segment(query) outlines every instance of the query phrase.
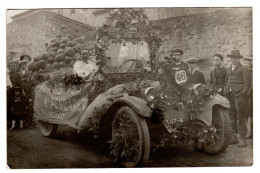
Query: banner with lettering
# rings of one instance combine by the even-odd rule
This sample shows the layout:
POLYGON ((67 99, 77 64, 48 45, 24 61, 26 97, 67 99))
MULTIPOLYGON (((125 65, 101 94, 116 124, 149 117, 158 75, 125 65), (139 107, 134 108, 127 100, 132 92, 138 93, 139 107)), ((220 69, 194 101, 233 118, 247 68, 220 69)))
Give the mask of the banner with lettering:
POLYGON ((70 126, 76 128, 78 127, 78 123, 80 119, 88 104, 88 101, 86 93, 82 91, 83 90, 73 86, 67 86, 65 87, 57 84, 56 86, 52 88, 48 87, 47 82, 43 82, 45 83, 40 84, 35 87, 35 101, 34 105, 35 117, 39 120, 45 121, 56 124, 65 124, 70 126))

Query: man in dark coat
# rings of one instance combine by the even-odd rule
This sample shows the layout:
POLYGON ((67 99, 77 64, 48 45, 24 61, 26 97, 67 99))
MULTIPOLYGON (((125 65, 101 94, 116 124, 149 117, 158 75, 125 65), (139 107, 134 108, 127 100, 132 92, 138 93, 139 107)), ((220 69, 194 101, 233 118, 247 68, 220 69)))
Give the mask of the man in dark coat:
POLYGON ((205 78, 203 73, 197 70, 197 66, 198 60, 197 58, 192 57, 187 60, 187 62, 189 67, 187 77, 187 85, 198 84, 198 83, 205 84, 205 78))
POLYGON ((214 93, 218 93, 223 94, 223 90, 225 85, 226 85, 227 75, 227 69, 222 65, 224 57, 220 54, 216 54, 213 56, 213 60, 215 67, 211 72, 210 75, 211 79, 210 80, 210 84, 214 92, 214 93))
MULTIPOLYGON (((231 118, 233 124, 234 136, 236 136, 238 144, 238 147, 244 147, 246 146, 245 137, 246 129, 245 124, 246 120, 245 115, 245 106, 246 96, 250 88, 251 83, 250 82, 250 78, 248 77, 249 73, 247 68, 243 67, 239 60, 243 57, 240 54, 239 50, 231 50, 231 53, 227 56, 231 58, 232 65, 228 68, 228 76, 227 85, 225 88, 224 94, 228 97, 229 101, 230 101, 231 107, 229 111, 231 118)), ((235 143, 234 139, 232 143, 235 143)))

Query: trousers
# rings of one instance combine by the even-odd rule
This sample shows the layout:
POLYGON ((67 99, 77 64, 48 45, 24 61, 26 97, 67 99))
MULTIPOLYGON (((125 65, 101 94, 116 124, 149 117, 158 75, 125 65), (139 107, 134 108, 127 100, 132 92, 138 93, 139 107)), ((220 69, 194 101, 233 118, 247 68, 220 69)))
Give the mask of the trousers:
POLYGON ((232 123, 232 126, 234 134, 238 134, 242 137, 240 138, 245 138, 246 134, 246 98, 241 94, 238 96, 233 95, 230 91, 228 97, 228 98, 230 102, 231 107, 230 108, 228 111, 229 111, 230 118, 232 123))

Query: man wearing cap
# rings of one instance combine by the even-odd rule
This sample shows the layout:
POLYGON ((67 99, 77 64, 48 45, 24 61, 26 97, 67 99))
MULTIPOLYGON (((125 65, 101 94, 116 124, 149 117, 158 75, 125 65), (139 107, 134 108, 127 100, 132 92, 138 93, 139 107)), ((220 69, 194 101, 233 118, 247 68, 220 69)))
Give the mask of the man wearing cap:
POLYGON ((24 61, 23 60, 27 61, 27 65, 32 59, 29 55, 23 55, 20 57, 20 61, 24 61))
POLYGON ((198 83, 205 84, 205 78, 203 73, 197 70, 197 67, 198 59, 194 57, 192 57, 187 60, 188 65, 187 84, 187 85, 198 84, 198 83))
POLYGON ((215 66, 215 68, 211 71, 210 75, 211 79, 210 80, 210 84, 214 92, 215 93, 219 93, 223 94, 223 90, 225 85, 226 85, 227 75, 227 69, 222 65, 224 57, 220 54, 215 54, 213 57, 213 62, 215 66))
POLYGON ((248 76, 248 72, 247 68, 243 67, 241 63, 240 64, 240 59, 244 57, 240 54, 239 50, 233 49, 235 50, 231 50, 230 54, 226 55, 231 58, 231 65, 228 69, 228 74, 227 85, 225 88, 224 93, 228 98, 232 107, 229 110, 230 115, 233 126, 234 133, 234 137, 232 141, 233 144, 238 142, 238 147, 244 147, 246 146, 245 137, 246 130, 245 123, 246 120, 245 115, 245 102, 246 96, 249 90, 251 85, 250 80, 248 76))
POLYGON ((188 69, 188 65, 184 62, 182 60, 183 51, 181 49, 177 48, 172 50, 172 54, 170 54, 170 58, 172 59, 172 68, 176 68, 177 70, 177 68, 187 71, 188 69))

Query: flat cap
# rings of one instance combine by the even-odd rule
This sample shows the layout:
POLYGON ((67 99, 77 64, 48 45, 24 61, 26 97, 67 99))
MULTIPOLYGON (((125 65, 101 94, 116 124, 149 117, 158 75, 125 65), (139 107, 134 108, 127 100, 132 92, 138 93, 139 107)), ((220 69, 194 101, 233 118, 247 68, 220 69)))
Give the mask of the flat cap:
POLYGON ((179 52, 182 54, 183 54, 183 50, 179 48, 175 48, 177 49, 173 49, 172 52, 172 53, 179 52))
POLYGON ((190 57, 192 58, 187 59, 187 63, 197 63, 198 61, 198 59, 194 57, 190 57))

